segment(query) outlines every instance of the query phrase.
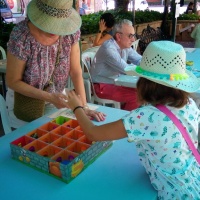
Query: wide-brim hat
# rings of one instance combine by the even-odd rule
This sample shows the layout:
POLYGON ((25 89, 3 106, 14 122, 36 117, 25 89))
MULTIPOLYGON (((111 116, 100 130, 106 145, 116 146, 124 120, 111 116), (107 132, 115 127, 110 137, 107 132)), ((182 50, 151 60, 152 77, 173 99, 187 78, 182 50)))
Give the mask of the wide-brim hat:
POLYGON ((147 47, 143 54, 142 60, 141 61, 140 66, 133 67, 129 67, 125 68, 126 74, 131 75, 143 77, 159 84, 178 89, 191 93, 197 91, 200 87, 200 79, 198 78, 191 72, 186 69, 186 54, 184 48, 180 45, 176 43, 169 41, 156 41, 150 43, 147 47))
POLYGON ((33 24, 40 29, 45 32, 58 35, 69 35, 74 33, 79 29, 80 29, 82 21, 80 16, 78 12, 73 8, 72 7, 73 0, 32 0, 28 5, 27 9, 27 13, 28 17, 33 24))

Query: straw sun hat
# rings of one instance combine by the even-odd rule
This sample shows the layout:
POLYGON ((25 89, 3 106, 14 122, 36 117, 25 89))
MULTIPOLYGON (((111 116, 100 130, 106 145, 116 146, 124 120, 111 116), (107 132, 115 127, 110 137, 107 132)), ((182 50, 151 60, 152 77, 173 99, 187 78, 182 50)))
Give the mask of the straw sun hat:
POLYGON ((31 22, 37 27, 43 31, 49 33, 59 35, 69 35, 74 33, 80 28, 81 24, 81 19, 79 13, 73 8, 72 7, 73 0, 32 0, 28 5, 27 10, 27 14, 31 22))
POLYGON ((143 54, 143 56, 140 65, 135 68, 131 67, 124 68, 128 75, 134 75, 138 76, 143 77, 159 84, 178 89, 191 93, 197 91, 200 87, 200 80, 191 72, 186 69, 186 55, 183 47, 180 45, 170 41, 156 41, 150 43, 147 47, 143 54))

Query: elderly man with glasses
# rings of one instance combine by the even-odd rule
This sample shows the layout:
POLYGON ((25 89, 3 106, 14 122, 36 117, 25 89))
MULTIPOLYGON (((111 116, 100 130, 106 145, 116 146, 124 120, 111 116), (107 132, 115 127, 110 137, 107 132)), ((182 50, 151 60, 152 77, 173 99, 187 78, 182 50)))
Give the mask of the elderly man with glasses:
POLYGON ((131 111, 131 110, 135 109, 139 106, 137 100, 137 94, 136 90, 137 89, 114 85, 114 79, 122 74, 125 74, 124 68, 131 64, 135 65, 139 65, 141 60, 142 56, 136 52, 133 48, 131 48, 132 43, 136 40, 134 28, 131 21, 125 19, 114 25, 113 30, 113 38, 104 42, 99 49, 96 54, 91 67, 90 72, 94 83, 94 87, 97 95, 101 98, 113 100, 121 102, 122 109, 131 111))

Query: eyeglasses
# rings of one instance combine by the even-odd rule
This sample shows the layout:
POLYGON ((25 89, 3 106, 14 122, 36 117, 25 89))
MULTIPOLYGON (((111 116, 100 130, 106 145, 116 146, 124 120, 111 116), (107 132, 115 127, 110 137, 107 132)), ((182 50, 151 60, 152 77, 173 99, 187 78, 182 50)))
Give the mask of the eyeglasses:
MULTIPOLYGON (((127 35, 129 39, 136 38, 136 34, 124 34, 127 35)), ((123 34, 125 33, 119 32, 116 33, 123 34)))

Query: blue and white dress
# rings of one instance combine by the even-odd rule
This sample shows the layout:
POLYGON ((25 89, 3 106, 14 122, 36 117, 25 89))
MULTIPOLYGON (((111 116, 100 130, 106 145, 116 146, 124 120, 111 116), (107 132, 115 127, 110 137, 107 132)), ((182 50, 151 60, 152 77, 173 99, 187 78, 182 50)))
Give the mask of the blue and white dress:
MULTIPOLYGON (((139 157, 149 176, 153 186, 158 192, 158 199, 163 200, 200 200, 200 166, 196 160, 184 139, 178 129, 169 118, 155 107, 151 105, 146 105, 148 106, 141 107, 133 111, 122 119, 130 141, 135 141, 139 157)), ((189 103, 181 109, 174 108, 167 106, 179 119, 186 128, 196 148, 198 145, 198 125, 200 121, 200 112, 195 103, 191 98, 189 103)))

